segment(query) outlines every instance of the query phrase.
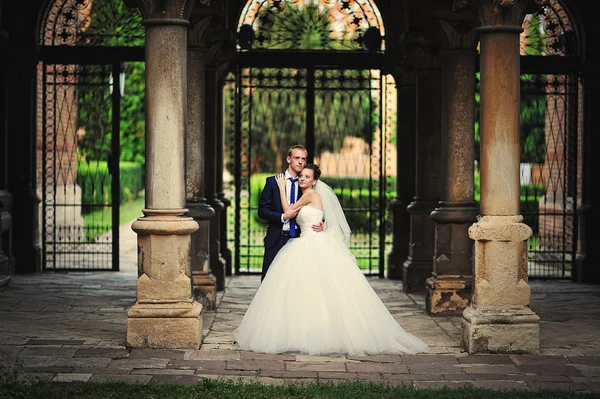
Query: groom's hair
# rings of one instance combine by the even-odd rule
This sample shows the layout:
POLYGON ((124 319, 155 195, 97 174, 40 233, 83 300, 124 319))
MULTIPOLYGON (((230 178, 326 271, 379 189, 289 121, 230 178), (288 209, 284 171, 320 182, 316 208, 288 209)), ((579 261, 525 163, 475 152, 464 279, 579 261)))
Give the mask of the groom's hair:
POLYGON ((312 170, 314 175, 314 179, 317 180, 320 178, 321 172, 321 171, 318 165, 314 164, 308 164, 303 168, 306 169, 310 169, 312 170))
POLYGON ((299 149, 299 150, 303 150, 304 152, 308 153, 307 149, 302 145, 295 145, 289 148, 287 156, 290 157, 291 157, 293 151, 299 149))

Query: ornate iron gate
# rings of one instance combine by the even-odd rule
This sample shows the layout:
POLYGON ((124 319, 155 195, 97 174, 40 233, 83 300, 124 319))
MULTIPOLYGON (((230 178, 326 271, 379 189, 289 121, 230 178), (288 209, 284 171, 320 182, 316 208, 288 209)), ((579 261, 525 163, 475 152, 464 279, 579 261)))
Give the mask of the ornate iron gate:
POLYGON ((42 155, 43 175, 43 227, 42 231, 44 264, 45 269, 106 270, 119 270, 119 178, 120 68, 119 63, 112 65, 93 65, 43 64, 43 115, 42 135, 44 139, 42 155))
POLYGON ((341 202, 353 232, 351 247, 359 266, 367 274, 383 275, 385 267, 385 244, 391 231, 391 221, 387 216, 387 201, 395 195, 395 163, 391 158, 395 157, 395 106, 386 106, 390 97, 395 101, 395 86, 391 77, 381 76, 379 70, 361 69, 309 68, 239 68, 236 85, 229 83, 229 119, 237 122, 226 133, 227 170, 234 171, 230 189, 235 191, 235 199, 230 209, 229 221, 233 222, 234 234, 230 235, 236 274, 261 272, 265 223, 257 215, 258 199, 267 177, 285 169, 287 149, 296 143, 304 144, 309 152, 309 162, 316 162, 322 170, 322 179, 333 187, 341 202))
MULTIPOLYGON (((44 270, 119 270, 119 208, 122 196, 120 182, 122 172, 120 161, 121 113, 125 112, 128 118, 141 112, 130 110, 140 104, 132 99, 143 98, 143 65, 133 66, 136 85, 129 98, 123 96, 126 62, 143 61, 144 30, 139 12, 128 8, 119 0, 96 1, 88 0, 55 0, 49 2, 40 20, 40 58, 38 74, 38 188, 42 198, 40 227, 44 270)), ((143 124, 141 129, 132 129, 124 135, 127 139, 143 130, 143 124)), ((132 183, 127 186, 138 190, 144 186, 132 183)), ((137 175, 127 170, 127 177, 137 175)), ((137 190, 126 199, 137 196, 137 190)), ((137 119, 126 125, 136 125, 137 119)))

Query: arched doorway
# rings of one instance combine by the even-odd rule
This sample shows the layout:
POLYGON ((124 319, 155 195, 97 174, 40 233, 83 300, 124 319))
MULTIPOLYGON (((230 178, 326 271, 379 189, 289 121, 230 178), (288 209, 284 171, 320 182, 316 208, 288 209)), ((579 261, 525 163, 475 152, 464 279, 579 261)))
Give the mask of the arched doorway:
POLYGON ((308 0, 286 1, 268 0, 252 0, 246 4, 238 21, 238 69, 226 86, 225 170, 234 200, 228 210, 229 234, 236 274, 259 272, 262 265, 264 224, 257 216, 258 198, 267 177, 285 169, 287 149, 294 144, 304 144, 309 152, 309 162, 320 164, 323 179, 336 190, 353 231, 351 249, 365 274, 385 276, 386 243, 391 241, 391 220, 388 216, 387 203, 395 196, 396 152, 395 145, 396 99, 394 79, 382 74, 385 31, 380 14, 373 2, 367 0, 340 2, 308 0))
MULTIPOLYGON (((119 228, 121 213, 120 205, 131 200, 138 200, 139 192, 143 190, 144 152, 144 66, 143 61, 144 31, 139 13, 126 7, 120 0, 101 1, 93 0, 54 0, 47 4, 40 19, 37 107, 38 193, 42 200, 40 207, 40 224, 43 270, 119 270, 119 228)), ((137 204, 137 212, 144 206, 137 204)))

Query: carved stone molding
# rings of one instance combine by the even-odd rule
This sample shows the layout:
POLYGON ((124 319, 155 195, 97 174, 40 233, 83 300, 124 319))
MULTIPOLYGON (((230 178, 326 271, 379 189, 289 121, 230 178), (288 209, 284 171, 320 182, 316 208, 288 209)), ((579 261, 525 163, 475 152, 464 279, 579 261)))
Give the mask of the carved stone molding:
POLYGON ((442 49, 474 49, 478 42, 478 37, 475 24, 464 21, 458 22, 453 22, 445 20, 437 20, 439 28, 438 33, 440 39, 440 44, 442 49))
POLYGON ((186 24, 189 23, 189 19, 196 0, 123 0, 126 5, 130 7, 135 7, 139 9, 142 15, 145 25, 154 23, 159 24, 165 24, 165 22, 186 24))
POLYGON ((398 55, 405 60, 405 65, 409 66, 415 69, 440 69, 439 54, 439 44, 437 40, 416 33, 406 32, 400 38, 401 47, 398 55))
MULTIPOLYGON (((480 25, 488 27, 495 26, 521 26, 526 15, 535 11, 537 7, 548 4, 548 0, 469 0, 470 4, 476 11, 479 18, 480 25)), ((453 6, 455 10, 465 9, 464 0, 455 0, 453 6)))

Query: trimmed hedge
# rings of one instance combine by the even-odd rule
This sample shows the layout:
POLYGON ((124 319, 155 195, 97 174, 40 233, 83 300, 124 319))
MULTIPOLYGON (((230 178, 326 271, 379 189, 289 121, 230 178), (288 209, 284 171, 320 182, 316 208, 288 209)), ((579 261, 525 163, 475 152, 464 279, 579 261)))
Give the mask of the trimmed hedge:
MULTIPOLYGON (((372 182, 371 198, 369 198, 369 178, 334 177, 322 176, 323 180, 334 189, 345 211, 347 220, 353 231, 361 232, 376 231, 378 224, 378 215, 371 215, 369 201, 379 201, 379 188, 376 181, 372 182)), ((524 218, 524 222, 532 228, 535 234, 538 228, 539 199, 545 192, 545 187, 541 185, 521 185, 520 211, 524 218)), ((262 224, 266 223, 263 219, 259 218, 256 211, 258 207, 259 198, 267 177, 273 174, 264 173, 252 175, 250 180, 251 190, 250 205, 255 220, 262 224)), ((388 177, 387 187, 393 187, 395 191, 387 192, 383 211, 386 212, 389 202, 395 195, 396 177, 388 177)), ((475 204, 479 206, 480 195, 479 184, 475 184, 475 204)), ((391 233, 391 221, 386 221, 387 233, 391 233)), ((391 218, 391 214, 386 213, 386 218, 391 218)))
MULTIPOLYGON (((90 163, 78 161, 77 180, 77 184, 82 188, 82 213, 89 213, 99 208, 89 205, 96 205, 111 204, 111 178, 108 172, 107 162, 103 161, 94 161, 90 163)), ((133 162, 120 162, 120 204, 126 203, 137 198, 139 193, 144 187, 144 170, 143 165, 133 162)))

